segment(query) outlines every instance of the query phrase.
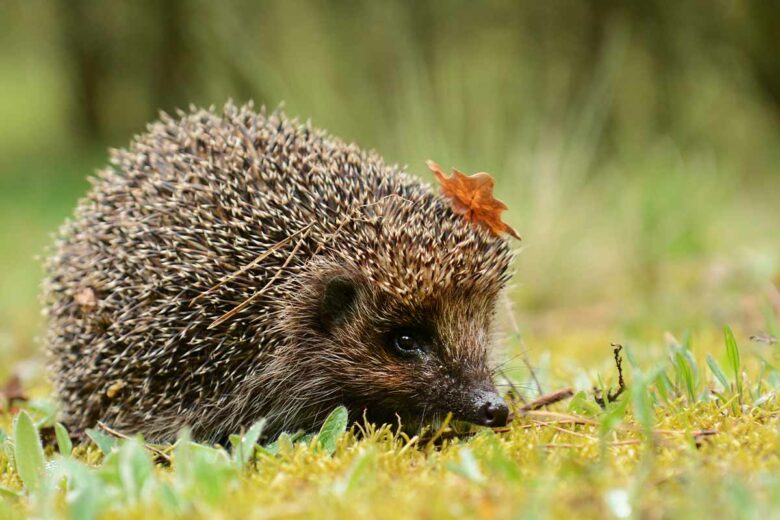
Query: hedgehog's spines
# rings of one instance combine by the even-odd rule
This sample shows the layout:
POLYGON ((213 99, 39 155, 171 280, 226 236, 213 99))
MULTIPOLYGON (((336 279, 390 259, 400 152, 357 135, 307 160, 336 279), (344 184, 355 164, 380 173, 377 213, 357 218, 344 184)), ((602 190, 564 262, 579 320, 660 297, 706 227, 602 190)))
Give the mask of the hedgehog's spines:
MULTIPOLYGON (((377 305, 405 306, 412 312, 439 308, 438 299, 448 294, 457 303, 466 292, 475 305, 489 306, 506 280, 510 253, 505 241, 463 221, 429 186, 404 173, 397 165, 388 166, 372 151, 363 151, 304 123, 288 119, 279 107, 268 113, 228 102, 220 115, 211 110, 176 111, 178 120, 164 113, 124 150, 111 150, 111 165, 90 179, 92 190, 79 204, 75 218, 62 227, 54 253, 47 263, 49 275, 44 289, 49 325, 46 339, 53 363, 53 376, 62 401, 65 421, 78 432, 102 419, 121 431, 141 431, 151 439, 171 440, 180 426, 191 424, 197 437, 214 440, 267 414, 277 429, 308 425, 335 401, 354 399, 359 391, 370 401, 382 387, 388 398, 405 393, 390 384, 402 374, 376 376, 387 379, 358 382, 350 395, 332 379, 340 375, 328 363, 337 362, 344 373, 359 378, 386 370, 373 363, 385 353, 368 351, 353 360, 344 352, 315 353, 323 338, 312 337, 309 306, 328 272, 347 272, 372 288, 360 308, 360 320, 385 311, 377 305), (260 255, 308 225, 309 231, 269 254, 262 262, 242 270, 260 255), (79 305, 76 296, 87 288, 95 293, 95 305, 79 305), (220 322, 224 316, 249 299, 251 303, 220 322)), ((360 322, 345 328, 345 345, 366 332, 360 322)), ((451 328, 457 326, 450 310, 440 313, 451 328)), ((396 319, 389 313, 380 323, 396 319)))

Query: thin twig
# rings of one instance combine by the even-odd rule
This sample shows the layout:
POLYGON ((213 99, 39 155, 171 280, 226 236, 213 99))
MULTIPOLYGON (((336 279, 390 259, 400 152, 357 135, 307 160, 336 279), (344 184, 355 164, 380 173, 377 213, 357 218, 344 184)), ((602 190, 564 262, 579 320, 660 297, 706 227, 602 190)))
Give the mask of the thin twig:
POLYGON ((545 418, 557 421, 568 421, 574 424, 579 424, 598 425, 598 422, 592 419, 587 418, 564 413, 542 410, 533 410, 526 412, 525 416, 533 418, 534 417, 538 417, 545 418))
MULTIPOLYGON (((715 430, 703 430, 690 433, 695 441, 697 447, 701 447, 704 438, 717 434, 715 430)), ((545 444, 545 448, 581 448, 590 446, 592 444, 558 443, 545 444)), ((614 441, 607 443, 608 446, 613 447, 642 444, 643 440, 639 439, 626 439, 624 440, 614 441)), ((569 431, 562 428, 553 427, 556 429, 563 432, 585 437, 594 442, 598 442, 598 439, 581 434, 577 432, 569 431)), ((685 433, 684 431, 654 430, 654 433, 685 433)))
POLYGON ((585 438, 592 441, 598 441, 598 439, 590 435, 573 430, 566 429, 559 426, 550 425, 550 429, 551 428, 560 432, 571 435, 580 437, 585 438))
POLYGON ((263 295, 268 288, 277 280, 281 273, 289 264, 295 256, 306 238, 308 232, 304 232, 303 236, 297 243, 285 261, 276 271, 271 279, 260 290, 255 292, 251 296, 235 307, 212 322, 206 329, 210 330, 227 321, 250 305, 254 300, 263 295))
MULTIPOLYGON (((97 425, 113 436, 127 440, 129 440, 131 437, 112 428, 107 425, 101 421, 97 421, 97 425)), ((148 444, 143 444, 147 449, 155 454, 169 463, 172 461, 171 457, 163 451, 155 447, 148 444)))
POLYGON ((260 262, 288 243, 298 235, 306 231, 315 224, 312 222, 272 246, 260 254, 253 260, 238 270, 222 278, 218 283, 201 293, 190 301, 190 306, 193 306, 197 301, 211 293, 223 285, 234 279, 255 266, 260 262))
POLYGON ((511 428, 524 430, 526 429, 541 428, 561 424, 573 424, 578 425, 589 424, 579 421, 581 420, 565 419, 560 420, 544 421, 533 421, 527 424, 515 425, 511 428))
POLYGON ((520 408, 520 413, 525 413, 542 408, 569 398, 575 394, 572 388, 565 388, 560 390, 544 395, 520 408))
POLYGON ((132 438, 126 434, 120 432, 110 427, 101 421, 98 421, 97 424, 103 429, 107 432, 116 437, 128 440, 132 438))
POLYGON ((614 349, 613 353, 616 366, 618 373, 618 380, 619 388, 618 393, 614 396, 616 397, 625 390, 625 384, 623 376, 622 363, 621 351, 623 350, 623 345, 616 343, 611 343, 611 345, 614 349))
POLYGON ((618 388, 614 393, 609 390, 607 392, 606 399, 602 397, 600 389, 594 387, 594 399, 601 408, 605 408, 607 402, 611 403, 615 402, 620 395, 624 392, 626 388, 623 376, 622 363, 622 358, 620 354, 623 349, 623 345, 616 343, 612 343, 614 359, 618 374, 618 388))
MULTIPOLYGON (((593 445, 591 444, 560 443, 549 443, 544 445, 546 449, 547 448, 583 448, 588 447, 593 445)), ((627 439, 629 440, 615 441, 607 443, 606 442, 607 446, 614 447, 639 444, 643 441, 636 439, 627 439)))
MULTIPOLYGON (((550 419, 542 421, 533 420, 528 424, 518 424, 513 426, 513 428, 520 429, 527 429, 539 427, 553 426, 563 424, 569 424, 597 426, 599 423, 595 420, 568 414, 543 410, 528 411, 525 417, 538 417, 550 419)), ((666 435, 681 435, 690 434, 693 438, 707 437, 719 434, 718 430, 708 429, 691 431, 671 429, 659 429, 652 429, 652 433, 666 435)), ((617 431, 642 432, 644 428, 629 424, 621 424, 616 427, 617 431)))

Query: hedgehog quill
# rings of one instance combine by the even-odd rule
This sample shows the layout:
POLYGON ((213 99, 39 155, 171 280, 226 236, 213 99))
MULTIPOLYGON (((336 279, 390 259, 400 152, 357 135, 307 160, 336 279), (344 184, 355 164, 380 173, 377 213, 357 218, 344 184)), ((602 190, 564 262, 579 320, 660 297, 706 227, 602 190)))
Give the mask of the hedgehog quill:
POLYGON ((141 433, 150 441, 169 442, 187 425, 196 440, 220 442, 265 416, 269 438, 283 431, 315 430, 335 406, 346 405, 352 420, 368 419, 376 423, 401 423, 407 428, 419 428, 452 412, 457 419, 488 426, 505 425, 509 408, 495 390, 490 363, 495 306, 510 276, 511 251, 506 239, 465 218, 429 186, 377 156, 283 115, 227 104, 222 113, 197 109, 155 122, 126 149, 112 152, 111 166, 99 172, 72 219, 63 226, 48 262, 44 293, 47 321, 46 341, 64 422, 76 433, 102 422, 125 433, 141 433))

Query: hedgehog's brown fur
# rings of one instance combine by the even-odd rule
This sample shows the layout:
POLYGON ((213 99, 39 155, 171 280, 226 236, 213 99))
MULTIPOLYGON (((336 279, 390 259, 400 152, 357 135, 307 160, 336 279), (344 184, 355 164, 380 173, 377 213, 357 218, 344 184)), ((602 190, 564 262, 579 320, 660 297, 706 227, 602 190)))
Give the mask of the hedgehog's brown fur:
POLYGON ((47 266, 49 276, 44 288, 48 319, 47 341, 65 422, 76 432, 102 421, 125 433, 142 432, 150 440, 169 441, 187 424, 197 439, 220 440, 263 417, 269 418, 267 433, 315 428, 337 404, 346 404, 355 419, 368 410, 369 417, 417 424, 453 409, 458 415, 465 391, 492 387, 487 358, 495 302, 508 277, 509 249, 506 241, 460 218, 431 188, 370 153, 285 117, 227 104, 223 114, 195 110, 176 119, 164 116, 126 149, 112 153, 112 166, 100 172, 71 222, 66 223, 47 266), (399 358, 386 345, 386 332, 396 325, 411 323, 429 328, 437 340, 424 362, 399 358), (344 281, 356 294, 347 314, 324 325, 323 293, 333 279, 344 281), (276 245, 271 253, 252 265, 253 260, 276 245))

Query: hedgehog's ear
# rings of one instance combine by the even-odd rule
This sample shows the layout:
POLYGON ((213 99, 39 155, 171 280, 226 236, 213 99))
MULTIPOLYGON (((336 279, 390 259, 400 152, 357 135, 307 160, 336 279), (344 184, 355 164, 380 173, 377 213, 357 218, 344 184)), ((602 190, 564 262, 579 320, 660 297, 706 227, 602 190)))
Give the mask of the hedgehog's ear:
POLYGON ((319 313, 320 321, 324 329, 328 330, 344 321, 352 311, 356 303, 357 299, 358 293, 355 281, 344 276, 338 275, 331 278, 326 282, 320 302, 319 309, 319 313))

